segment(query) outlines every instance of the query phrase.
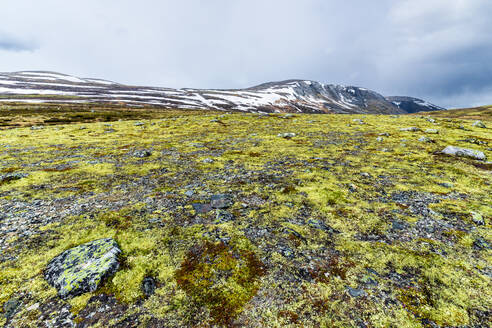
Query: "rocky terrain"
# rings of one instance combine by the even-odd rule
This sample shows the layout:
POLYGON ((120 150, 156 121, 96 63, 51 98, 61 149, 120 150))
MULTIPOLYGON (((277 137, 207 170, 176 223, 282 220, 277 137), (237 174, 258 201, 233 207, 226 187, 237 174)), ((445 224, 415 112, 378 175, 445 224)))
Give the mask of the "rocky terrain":
POLYGON ((61 104, 102 103, 134 106, 138 105, 172 109, 188 109, 254 112, 279 112, 375 114, 400 114, 421 111, 441 110, 441 108, 419 99, 407 97, 393 97, 387 98, 373 91, 359 87, 328 84, 304 80, 292 80, 268 83, 246 89, 232 90, 194 89, 188 88, 180 89, 149 87, 130 86, 98 79, 84 79, 53 72, 30 72, 0 73, 0 102, 21 102, 34 103, 45 102, 61 104))
POLYGON ((492 213, 492 129, 490 110, 473 110, 472 119, 460 119, 461 112, 446 118, 443 113, 419 115, 330 115, 270 114, 173 111, 141 111, 79 104, 69 107, 50 104, 28 106, 24 103, 0 106, 3 127, 0 131, 0 325, 7 327, 460 327, 491 327, 492 301, 491 223, 492 213))

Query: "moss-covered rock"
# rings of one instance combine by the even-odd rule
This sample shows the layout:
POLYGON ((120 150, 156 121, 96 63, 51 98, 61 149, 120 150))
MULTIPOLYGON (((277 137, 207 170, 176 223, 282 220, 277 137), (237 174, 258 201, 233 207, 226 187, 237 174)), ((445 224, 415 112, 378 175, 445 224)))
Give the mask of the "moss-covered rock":
POLYGON ((57 289, 60 297, 65 298, 76 296, 88 292, 92 292, 96 290, 101 282, 107 277, 115 273, 119 267, 118 254, 121 252, 116 242, 110 238, 93 241, 67 250, 52 260, 48 265, 45 271, 45 278, 51 285, 57 289))

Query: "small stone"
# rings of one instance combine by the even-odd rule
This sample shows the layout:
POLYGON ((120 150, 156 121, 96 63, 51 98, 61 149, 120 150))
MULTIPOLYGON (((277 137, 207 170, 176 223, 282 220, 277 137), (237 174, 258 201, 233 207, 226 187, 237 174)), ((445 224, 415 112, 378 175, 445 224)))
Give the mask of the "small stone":
POLYGON ((453 188, 454 186, 454 185, 450 183, 445 182, 443 183, 438 183, 438 185, 439 185, 446 188, 453 188))
POLYGON ((296 134, 294 133, 281 133, 277 135, 279 136, 277 137, 281 137, 286 139, 290 139, 296 136, 296 134))
POLYGON ((356 289, 349 287, 347 287, 347 290, 350 296, 354 297, 358 297, 367 296, 367 294, 364 290, 360 289, 356 289))
POLYGON ((149 157, 152 155, 152 152, 148 150, 137 150, 133 152, 133 156, 138 158, 142 158, 149 157))
POLYGON ((435 119, 431 118, 427 118, 427 121, 431 123, 435 123, 437 121, 435 119))
POLYGON ((486 126, 482 121, 478 120, 479 121, 475 121, 472 125, 474 127, 482 128, 486 128, 486 126))
POLYGON ((211 208, 210 204, 194 203, 193 203, 192 206, 196 213, 199 214, 206 213, 212 210, 212 206, 211 208))
POLYGON ((3 308, 3 312, 4 310, 3 316, 8 320, 12 318, 18 311, 21 304, 21 301, 17 298, 12 298, 8 300, 8 301, 4 303, 3 308))
POLYGON ((363 120, 359 119, 354 119, 351 121, 361 124, 365 124, 365 122, 363 120))
POLYGON ((367 178, 372 178, 372 177, 369 173, 365 172, 364 172, 360 174, 362 177, 367 178))
POLYGON ((50 261, 43 275, 50 285, 56 288, 60 297, 64 299, 80 295, 86 292, 92 292, 96 290, 104 279, 114 274, 119 267, 118 256, 121 251, 116 242, 110 238, 106 238, 92 241, 67 250, 62 253, 50 261))
POLYGON ((133 125, 136 126, 143 126, 146 124, 142 122, 137 122, 133 125))
POLYGON ((405 230, 407 228, 407 224, 404 222, 397 220, 393 220, 392 223, 392 230, 396 231, 401 230, 405 230))
POLYGON ((424 133, 433 134, 437 134, 440 132, 436 129, 428 129, 424 131, 426 132, 424 133))
POLYGON ((145 296, 149 297, 149 296, 153 295, 156 289, 156 282, 154 278, 150 277, 147 277, 143 279, 142 284, 142 290, 145 296))
POLYGON ((227 222, 235 220, 234 219, 234 215, 226 211, 217 209, 216 212, 216 221, 223 223, 227 222))
POLYGON ((36 311, 38 308, 39 310, 40 304, 38 303, 34 303, 34 304, 26 308, 27 311, 36 311))
POLYGON ((400 128, 400 131, 405 132, 415 132, 420 131, 420 129, 416 127, 409 127, 405 128, 400 128))
POLYGON ((427 137, 423 136, 424 137, 421 137, 417 140, 420 142, 422 142, 431 143, 433 140, 427 137))
POLYGON ((442 150, 442 153, 448 155, 460 157, 466 157, 479 160, 486 160, 486 157, 484 153, 480 151, 452 146, 447 146, 446 148, 442 150))
POLYGON ((189 197, 193 196, 194 195, 194 191, 190 190, 189 190, 184 193, 184 194, 189 197))
POLYGON ((210 204, 212 208, 219 209, 223 209, 228 208, 233 205, 232 197, 230 195, 224 194, 219 194, 217 195, 213 195, 211 198, 211 202, 210 204))
POLYGON ((384 136, 388 137, 391 135, 389 133, 385 132, 384 133, 380 133, 379 136, 384 136))
POLYGON ((383 138, 381 137, 377 137, 376 140, 378 142, 382 142, 383 140, 383 138))
POLYGON ((474 248, 478 250, 489 249, 490 247, 490 246, 487 241, 480 237, 479 237, 474 241, 473 246, 474 248))
POLYGON ((475 224, 480 225, 485 225, 485 223, 483 219, 483 216, 479 213, 475 212, 471 212, 472 216, 472 219, 475 224))
POLYGON ((202 163, 209 164, 214 163, 214 160, 210 158, 206 158, 202 160, 202 163))

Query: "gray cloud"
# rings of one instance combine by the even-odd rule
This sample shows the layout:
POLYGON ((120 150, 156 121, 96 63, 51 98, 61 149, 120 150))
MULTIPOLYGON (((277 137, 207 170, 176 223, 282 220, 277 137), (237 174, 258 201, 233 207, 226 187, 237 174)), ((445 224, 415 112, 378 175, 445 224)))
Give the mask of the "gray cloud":
POLYGON ((492 53, 492 36, 490 32, 492 4, 489 0, 386 0, 374 1, 354 0, 345 2, 330 0, 214 0, 206 1, 194 0, 172 1, 142 0, 138 2, 127 0, 87 0, 82 2, 17 0, 2 5, 2 29, 15 40, 36 39, 41 46, 31 52, 15 52, 1 50, 33 50, 24 43, 6 42, 0 37, 0 72, 29 69, 58 71, 81 76, 105 78, 125 83, 181 87, 203 87, 226 88, 245 87, 267 81, 300 78, 317 80, 322 82, 350 84, 367 87, 387 95, 410 95, 424 98, 439 105, 455 107, 492 103, 492 78, 490 60, 492 53), (19 12, 23 12, 22 21, 18 17, 19 12))
POLYGON ((28 42, 24 40, 16 39, 15 39, 11 37, 3 35, 0 32, 0 51, 10 51, 14 52, 25 51, 32 51, 36 49, 37 45, 33 42, 28 42))

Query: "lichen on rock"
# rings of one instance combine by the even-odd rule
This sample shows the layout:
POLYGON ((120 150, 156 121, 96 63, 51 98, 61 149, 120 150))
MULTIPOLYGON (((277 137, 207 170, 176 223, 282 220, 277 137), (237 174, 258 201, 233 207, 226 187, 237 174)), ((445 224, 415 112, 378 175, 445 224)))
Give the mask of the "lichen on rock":
POLYGON ((67 298, 77 296, 86 292, 91 292, 95 291, 103 280, 116 272, 119 266, 118 255, 121 251, 116 242, 110 238, 106 238, 92 241, 67 250, 56 257, 48 264, 44 274, 46 279, 52 286, 56 288, 60 297, 67 298))

